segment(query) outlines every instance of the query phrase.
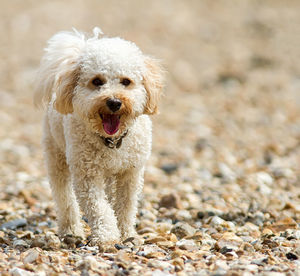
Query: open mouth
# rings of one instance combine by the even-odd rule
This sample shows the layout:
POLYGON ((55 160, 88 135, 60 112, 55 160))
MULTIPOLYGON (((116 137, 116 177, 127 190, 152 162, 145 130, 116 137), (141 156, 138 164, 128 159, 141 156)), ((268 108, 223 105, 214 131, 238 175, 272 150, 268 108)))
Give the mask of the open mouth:
POLYGON ((116 133, 119 129, 120 125, 120 115, 112 114, 100 114, 100 118, 101 117, 104 130, 107 134, 112 135, 116 133))

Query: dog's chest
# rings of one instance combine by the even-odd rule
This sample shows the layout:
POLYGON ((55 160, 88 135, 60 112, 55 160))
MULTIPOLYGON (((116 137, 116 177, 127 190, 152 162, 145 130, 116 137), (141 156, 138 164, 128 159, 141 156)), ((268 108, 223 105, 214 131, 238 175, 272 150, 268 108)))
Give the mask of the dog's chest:
POLYGON ((112 148, 106 146, 101 136, 88 132, 83 124, 79 124, 75 121, 70 121, 65 124, 66 146, 66 151, 67 161, 72 171, 72 165, 78 167, 89 175, 95 175, 100 173, 109 174, 115 174, 130 169, 143 167, 150 155, 151 149, 151 142, 152 138, 151 131, 151 121, 146 117, 142 117, 135 125, 128 130, 128 134, 122 139, 122 143, 120 147, 112 148))
POLYGON ((129 136, 123 139, 122 144, 119 148, 110 148, 104 145, 102 141, 99 143, 102 143, 101 148, 100 148, 96 158, 100 168, 112 172, 117 173, 124 170, 140 166, 144 164, 148 158, 150 154, 150 145, 140 137, 134 137, 131 135, 127 135, 129 136))

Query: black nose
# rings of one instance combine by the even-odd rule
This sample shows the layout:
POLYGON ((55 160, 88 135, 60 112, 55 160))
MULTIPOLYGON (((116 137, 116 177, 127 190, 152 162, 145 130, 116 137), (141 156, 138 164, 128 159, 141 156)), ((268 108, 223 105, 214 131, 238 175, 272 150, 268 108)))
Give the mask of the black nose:
POLYGON ((117 99, 111 99, 111 98, 107 100, 106 103, 106 104, 112 112, 115 112, 119 110, 122 104, 121 100, 117 99))

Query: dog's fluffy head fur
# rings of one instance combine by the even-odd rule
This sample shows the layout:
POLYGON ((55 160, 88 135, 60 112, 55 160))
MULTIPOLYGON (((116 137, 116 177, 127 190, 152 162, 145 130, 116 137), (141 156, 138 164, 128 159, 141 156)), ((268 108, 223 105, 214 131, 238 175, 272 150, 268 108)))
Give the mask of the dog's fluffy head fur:
POLYGON ((134 43, 118 38, 98 37, 101 31, 95 28, 93 37, 86 38, 84 34, 77 32, 61 32, 54 35, 48 42, 38 75, 35 102, 48 104, 55 94, 54 108, 61 114, 73 114, 85 121, 90 128, 104 136, 118 136, 133 122, 136 117, 142 114, 156 114, 157 106, 163 85, 163 70, 156 60, 144 55, 134 43), (110 108, 108 101, 114 102, 110 108))

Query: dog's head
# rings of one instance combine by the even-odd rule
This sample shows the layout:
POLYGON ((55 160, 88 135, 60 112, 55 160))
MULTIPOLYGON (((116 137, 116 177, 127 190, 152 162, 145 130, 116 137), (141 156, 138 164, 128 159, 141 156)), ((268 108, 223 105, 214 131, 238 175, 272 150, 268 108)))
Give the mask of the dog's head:
POLYGON ((99 33, 96 29, 92 38, 86 39, 83 34, 76 32, 72 33, 66 32, 56 34, 49 40, 49 44, 42 62, 38 80, 37 101, 43 101, 50 102, 53 93, 55 94, 54 109, 63 114, 72 113, 82 119, 95 131, 105 136, 118 136, 133 122, 136 117, 142 114, 156 114, 158 102, 163 86, 163 72, 158 62, 152 58, 145 56, 135 44, 119 38, 98 38, 99 33))

